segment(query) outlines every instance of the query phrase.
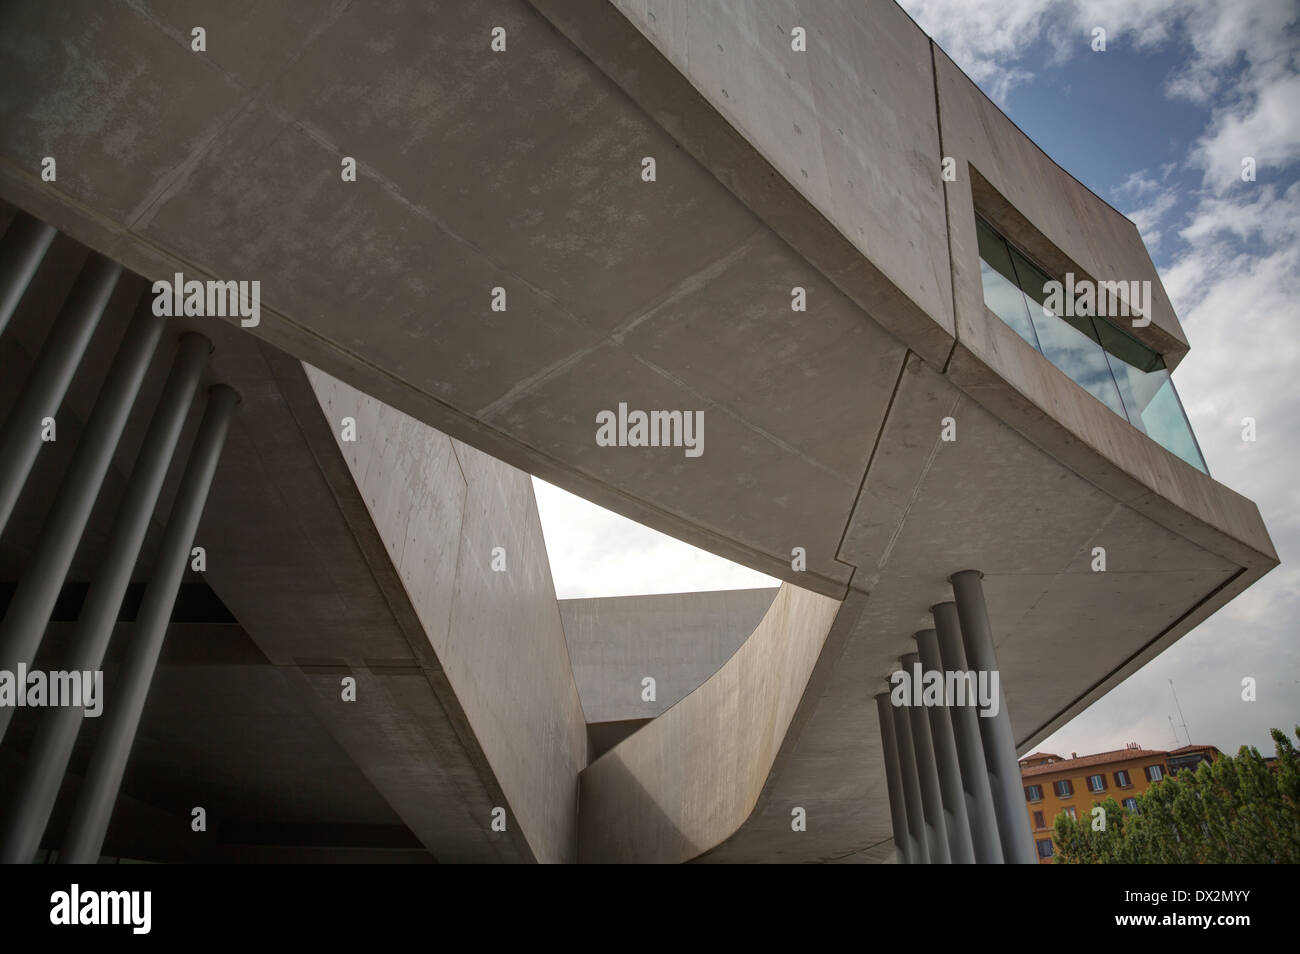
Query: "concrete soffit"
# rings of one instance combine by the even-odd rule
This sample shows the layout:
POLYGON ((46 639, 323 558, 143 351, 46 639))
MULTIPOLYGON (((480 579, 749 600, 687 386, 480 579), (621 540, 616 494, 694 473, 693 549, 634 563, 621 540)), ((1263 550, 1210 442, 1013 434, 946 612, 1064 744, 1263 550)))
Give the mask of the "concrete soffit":
MULTIPOLYGON (((1250 582, 1279 561, 1254 503, 1191 468, 1109 411, 1038 354, 1016 356, 1018 364, 1038 365, 1028 374, 1011 362, 990 362, 982 341, 968 348, 963 329, 961 298, 978 289, 978 269, 963 259, 974 253, 961 234, 972 230, 976 207, 1047 260, 1085 276, 1090 273, 1058 250, 965 158, 957 188, 944 188, 954 320, 952 331, 917 305, 882 273, 740 133, 614 3, 583 5, 581 14, 557 0, 528 0, 573 45, 784 240, 929 367, 1046 454, 1157 523, 1252 572, 1250 582)), ((1186 351, 1185 341, 1152 323, 1144 337, 1174 364, 1186 351)), ((947 57, 928 39, 940 153, 956 148, 944 141, 937 57, 947 57)), ((843 545, 837 559, 854 570, 851 587, 870 589, 843 545)), ((1135 227, 1101 199, 1087 193, 1106 214, 1135 227)), ((878 445, 895 409, 892 402, 875 439, 878 445)), ((864 473, 864 487, 875 463, 874 447, 864 473)), ((1001 323, 987 311, 980 319, 991 327, 1001 323)), ((1044 153, 1043 161, 1069 179, 1044 153)), ((976 337, 1000 334, 994 326, 976 337)), ((845 529, 846 538, 853 532, 851 516, 845 529)), ((900 368, 899 382, 912 360, 900 368)))
MULTIPOLYGON (((958 156, 958 181, 942 188, 951 299, 945 316, 928 313, 893 283, 712 104, 706 96, 613 2, 582 6, 581 15, 557 0, 528 0, 552 25, 720 182, 879 325, 910 349, 894 385, 895 398, 905 385, 923 396, 919 405, 891 398, 867 459, 856 503, 847 520, 836 559, 852 569, 847 594, 872 591, 934 455, 908 454, 906 463, 879 456, 890 427, 914 431, 925 413, 929 423, 969 399, 1043 453, 1123 505, 1240 568, 1101 677, 1016 741, 1023 750, 1047 736, 1239 594, 1279 562, 1256 504, 1189 466, 1114 414, 1034 351, 983 306, 973 218, 977 207, 1049 264, 1086 276, 1091 272, 1063 253, 990 182, 943 122, 944 81, 951 84, 955 67, 927 36, 938 145, 934 168, 949 153, 958 156), (875 480, 880 466, 889 469, 884 480, 875 480)), ((1082 201, 1121 247, 1144 255, 1137 268, 1151 273, 1161 313, 1143 336, 1175 366, 1188 347, 1134 225, 1053 163, 999 111, 999 116, 1036 164, 1040 157, 1048 176, 1068 180, 1073 202, 1082 201)))
POLYGON ((873 263, 744 136, 725 119, 696 87, 611 2, 575 5, 556 0, 527 0, 565 38, 762 221, 886 331, 936 368, 943 367, 952 351, 951 312, 932 316, 873 263))

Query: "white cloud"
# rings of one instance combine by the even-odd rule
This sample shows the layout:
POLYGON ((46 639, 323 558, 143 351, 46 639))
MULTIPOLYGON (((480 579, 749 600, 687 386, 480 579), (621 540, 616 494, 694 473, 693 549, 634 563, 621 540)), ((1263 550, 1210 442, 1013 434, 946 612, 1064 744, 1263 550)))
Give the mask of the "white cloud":
POLYGON ((1291 0, 1258 0, 1246 3, 1215 0, 913 0, 900 0, 902 6, 995 101, 1004 104, 1010 91, 1035 77, 1023 59, 1048 48, 1044 62, 1057 66, 1075 56, 1091 55, 1092 29, 1105 28, 1109 50, 1118 42, 1149 50, 1176 41, 1187 45, 1190 53, 1184 67, 1167 81, 1166 93, 1203 105, 1217 102, 1224 111, 1217 121, 1223 130, 1223 139, 1207 141, 1207 152, 1196 159, 1203 168, 1222 173, 1228 155, 1248 142, 1255 151, 1237 152, 1235 161, 1239 171, 1242 154, 1277 162, 1294 153, 1297 109, 1287 110, 1288 76, 1295 72, 1297 8, 1291 0))
POLYGON ((1219 195, 1242 183, 1243 158, 1252 157, 1257 165, 1257 175, 1263 175, 1269 167, 1280 168, 1300 158, 1300 75, 1293 74, 1245 81, 1243 85, 1250 86, 1242 105, 1217 112, 1213 128, 1199 141, 1190 159, 1204 171, 1207 184, 1219 195))
MULTIPOLYGON (((1178 194, 1174 189, 1160 189, 1147 204, 1127 213, 1128 217, 1136 224, 1143 239, 1149 250, 1155 250, 1159 245, 1163 236, 1162 224, 1166 216, 1177 204, 1178 194)), ((1150 183, 1151 187, 1158 187, 1154 180, 1146 179, 1142 183, 1150 183)), ((1142 187, 1137 194, 1146 189, 1142 187)))
POLYGON ((1093 29, 1104 28, 1108 47, 1122 37, 1142 48, 1166 42, 1179 19, 1169 15, 1178 8, 1210 5, 1211 0, 1001 0, 899 0, 911 17, 938 42, 948 55, 996 101, 1003 104, 1010 90, 1033 79, 1034 74, 1019 60, 1047 48, 1046 62, 1058 65, 1077 55, 1092 55, 1093 29))
POLYGON ((716 556, 613 513, 534 477, 533 483, 558 599, 754 588, 780 585, 779 581, 716 556))
POLYGON ((1140 170, 1130 174, 1123 183, 1111 190, 1116 195, 1138 198, 1147 193, 1159 188, 1159 181, 1146 175, 1146 170, 1140 170))
MULTIPOLYGON (((1225 3, 1214 0, 1083 0, 1067 5, 1045 0, 999 3, 959 0, 902 0, 904 6, 971 76, 1000 101, 1016 84, 1032 80, 1031 53, 1048 43, 1053 55, 1037 59, 1054 64, 1073 47, 1061 41, 1103 25, 1110 43, 1129 42, 1140 48, 1177 43, 1186 61, 1164 86, 1164 95, 1206 107, 1210 117, 1182 167, 1201 174, 1201 187, 1189 193, 1162 186, 1143 169, 1132 174, 1111 194, 1138 207, 1130 214, 1150 247, 1174 234, 1182 241, 1161 275, 1193 347, 1174 376, 1215 479, 1257 501, 1283 564, 1038 747, 1063 753, 1105 751, 1133 741, 1158 749, 1176 744, 1168 716, 1178 717, 1168 680, 1175 680, 1192 737, 1232 752, 1244 741, 1272 752, 1267 727, 1291 728, 1300 718, 1300 643, 1294 636, 1300 601, 1300 364, 1300 183, 1283 189, 1268 183, 1268 174, 1300 160, 1300 72, 1297 62, 1297 4, 1289 0, 1225 3), (1242 157, 1254 156, 1262 183, 1241 182, 1242 157), (1256 418, 1259 439, 1252 444, 1241 439, 1242 417, 1256 418), (1258 702, 1241 701, 1241 679, 1258 679, 1258 702)), ((1176 165, 1162 165, 1160 182, 1169 182, 1176 165)))
POLYGON ((1009 3, 1004 0, 905 0, 901 4, 918 25, 937 41, 949 56, 996 101, 1001 103, 1014 86, 1032 79, 1031 73, 1013 64, 1046 29, 1049 9, 1059 4, 1054 0, 1033 0, 1023 3, 1009 3))
POLYGON ((1293 183, 1281 197, 1272 184, 1255 186, 1230 199, 1215 197, 1202 197, 1189 223, 1178 232, 1191 246, 1189 254, 1183 257, 1194 262, 1207 248, 1209 242, 1231 236, 1241 240, 1259 239, 1271 247, 1295 241, 1300 233, 1300 220, 1295 216, 1300 204, 1300 183, 1293 183))

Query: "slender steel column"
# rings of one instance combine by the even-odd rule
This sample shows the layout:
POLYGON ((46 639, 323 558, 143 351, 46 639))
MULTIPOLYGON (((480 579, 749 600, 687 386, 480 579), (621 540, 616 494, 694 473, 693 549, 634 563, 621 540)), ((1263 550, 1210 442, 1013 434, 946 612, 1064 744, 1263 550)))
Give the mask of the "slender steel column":
MULTIPOLYGON (((980 864, 1002 864, 1004 859, 976 708, 971 704, 954 705, 949 709, 976 859, 980 864)), ((969 672, 962 639, 955 603, 945 602, 931 607, 941 668, 950 672, 969 672)))
POLYGON ((209 388, 207 405, 160 544, 154 577, 148 584, 121 671, 107 702, 102 730, 93 754, 58 859, 60 863, 93 863, 100 853, 171 614, 236 403, 240 396, 225 384, 209 388))
MULTIPOLYGON (((911 706, 906 707, 913 743, 922 798, 922 808, 926 824, 930 862, 936 864, 950 864, 952 860, 947 837, 949 824, 945 814, 928 718, 925 708, 920 699, 913 699, 911 706)), ((901 659, 902 669, 910 675, 920 661, 916 653, 904 655, 901 659)))
MULTIPOLYGON (((153 315, 150 296, 143 296, 106 378, 40 536, 36 551, 25 569, 0 628, 0 667, 14 673, 20 665, 32 664, 65 579, 162 332, 164 318, 153 315)), ((0 707, 0 741, 4 736, 13 711, 12 707, 0 707)))
MULTIPOLYGON (((949 826, 947 832, 949 849, 953 863, 974 864, 976 859, 965 794, 962 784, 959 760, 951 719, 946 691, 941 705, 926 707, 944 810, 949 826)), ((945 673, 940 658, 937 633, 932 629, 915 633, 919 658, 924 671, 945 673)))
POLYGON ((923 812, 921 791, 909 721, 907 717, 895 709, 893 721, 898 755, 911 853, 912 863, 929 863, 931 858, 923 812))
POLYGON ((0 243, 0 334, 4 331, 54 238, 57 232, 52 226, 20 211, 13 220, 0 243))
POLYGON ((879 693, 875 698, 877 705, 893 834, 899 863, 915 863, 914 848, 910 841, 906 813, 905 800, 894 725, 894 710, 890 702, 889 693, 879 693))
POLYGON ((41 422, 43 418, 56 416, 73 374, 80 362, 120 276, 121 266, 93 253, 83 268, 48 336, 22 394, 0 431, 0 534, 4 530, 41 447, 41 422))
MULTIPOLYGON (((178 351, 135 463, 127 489, 110 531, 107 548, 81 610, 67 665, 70 671, 99 671, 116 623, 117 615, 190 408, 211 346, 205 337, 190 332, 181 336, 178 351)), ((83 708, 60 706, 42 715, 12 802, 12 810, 0 824, 0 863, 28 863, 34 858, 52 810, 84 717, 83 708)))
MULTIPOLYGON (((1004 857, 1008 863, 1036 864, 1036 855, 1025 802, 1011 721, 999 680, 996 715, 987 717, 982 712, 979 720, 982 742, 989 771, 994 805, 1004 857)), ((996 654, 982 588, 982 572, 966 569, 951 576, 966 658, 973 670, 990 674, 998 672, 996 654)))

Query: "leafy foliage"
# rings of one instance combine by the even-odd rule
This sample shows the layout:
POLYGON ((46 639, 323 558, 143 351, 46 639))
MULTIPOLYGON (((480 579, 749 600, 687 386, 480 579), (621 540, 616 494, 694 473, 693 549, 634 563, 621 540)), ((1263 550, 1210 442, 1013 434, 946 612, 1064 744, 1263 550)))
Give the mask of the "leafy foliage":
POLYGON ((1063 813, 1054 820, 1055 863, 1300 863, 1300 768, 1295 747, 1281 730, 1271 729, 1277 756, 1277 766, 1271 768, 1256 748, 1243 746, 1235 757, 1225 756, 1212 763, 1201 763, 1195 772, 1183 771, 1168 776, 1137 797, 1138 812, 1129 812, 1110 798, 1098 804, 1105 810, 1106 830, 1094 830, 1090 813, 1076 820, 1063 813))

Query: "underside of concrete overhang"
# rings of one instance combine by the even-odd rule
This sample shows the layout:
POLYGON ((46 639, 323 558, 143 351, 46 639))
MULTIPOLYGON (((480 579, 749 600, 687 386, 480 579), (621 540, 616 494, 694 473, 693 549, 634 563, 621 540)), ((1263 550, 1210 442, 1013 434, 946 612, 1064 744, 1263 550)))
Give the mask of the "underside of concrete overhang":
MULTIPOLYGON (((1102 407, 1063 377, 1033 394, 1000 378, 1001 360, 1048 376, 1028 358, 963 338, 952 305, 951 264, 920 248, 909 271, 889 271, 861 253, 630 27, 583 32, 553 4, 296 7, 264 4, 203 12, 210 49, 192 53, 184 23, 152 3, 10 3, 0 14, 0 187, 5 197, 145 276, 261 280, 261 325, 231 337, 256 336, 449 435, 615 511, 745 565, 846 602, 854 624, 825 649, 754 817, 710 858, 871 858, 890 831, 872 695, 959 569, 982 570, 1018 743, 1029 747, 1277 564, 1254 505, 1144 448, 1152 467, 1122 466, 1102 407), (596 414, 619 407, 704 411, 704 453, 597 446, 596 414), (797 796, 827 819, 792 841, 788 805, 797 796), (508 52, 486 54, 491 27, 506 27, 508 52), (59 157, 58 181, 39 180, 41 156, 59 157), (357 182, 339 176, 343 157, 357 159, 357 182), (1106 572, 1090 569, 1095 546, 1107 549, 1106 572), (941 440, 942 418, 957 421, 957 440, 941 440), (807 292, 807 312, 791 310, 794 287, 807 292), (656 159, 655 181, 642 180, 643 158, 656 159), (793 549, 807 552, 806 571, 792 569, 793 549), (493 289, 505 289, 506 310, 492 310, 493 289)), ((878 194, 900 220, 944 221, 944 194, 934 188, 878 194)), ((229 373, 256 394, 286 360, 249 342, 229 373)), ((920 149, 900 148, 900 161, 927 168, 940 154, 937 134, 920 149)), ((910 113, 873 99, 891 131, 910 113)), ((869 240, 889 246, 888 216, 879 216, 869 240)), ((315 655, 285 633, 284 659, 315 655)), ((248 496, 270 476, 250 459, 248 496)), ((889 37, 891 55, 902 62, 915 43, 889 37)), ((396 626, 390 652, 407 657, 396 626)))
POLYGON ((1019 749, 1027 751, 1200 622, 1270 567, 1265 560, 1245 567, 1190 541, 1101 490, 1043 452, 921 363, 913 361, 900 387, 917 417, 891 417, 886 433, 897 439, 882 444, 864 485, 864 497, 874 504, 846 538, 846 551, 858 555, 867 593, 854 592, 840 609, 848 624, 827 642, 756 810, 738 833, 702 861, 881 861, 893 857, 893 845, 874 697, 914 644, 911 634, 934 626, 928 607, 953 597, 946 579, 959 569, 980 568, 997 647, 1000 676, 1019 749), (799 833, 789 831, 791 805, 803 806, 818 823, 799 833), (931 424, 941 416, 952 416, 958 429, 956 441, 944 442, 931 424), (1098 546, 1105 549, 1105 571, 1095 570, 1098 546))

